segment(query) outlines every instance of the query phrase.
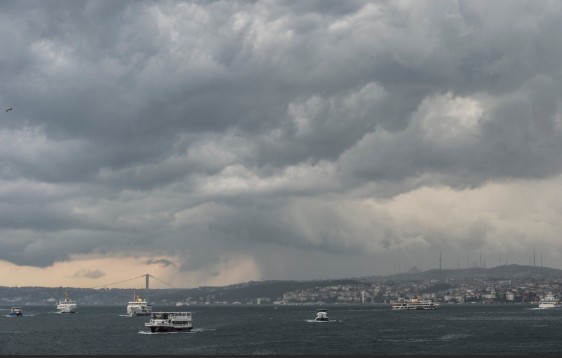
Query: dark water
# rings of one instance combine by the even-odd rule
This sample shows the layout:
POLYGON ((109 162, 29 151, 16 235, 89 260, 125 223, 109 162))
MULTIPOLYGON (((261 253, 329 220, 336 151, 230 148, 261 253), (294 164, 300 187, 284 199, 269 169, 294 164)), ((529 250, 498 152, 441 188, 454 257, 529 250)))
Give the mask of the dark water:
POLYGON ((212 306, 154 307, 154 310, 172 310, 192 311, 194 332, 166 334, 142 334, 147 317, 124 317, 125 307, 80 307, 77 314, 55 314, 53 307, 36 307, 24 306, 24 317, 6 317, 9 308, 0 309, 0 354, 44 354, 69 355, 92 354, 96 355, 115 354, 181 355, 196 354, 254 354, 258 355, 277 354, 504 354, 551 354, 562 353, 562 310, 534 310, 528 305, 445 305, 435 311, 391 311, 389 305, 326 306, 332 322, 309 322, 315 318, 316 306, 212 306))

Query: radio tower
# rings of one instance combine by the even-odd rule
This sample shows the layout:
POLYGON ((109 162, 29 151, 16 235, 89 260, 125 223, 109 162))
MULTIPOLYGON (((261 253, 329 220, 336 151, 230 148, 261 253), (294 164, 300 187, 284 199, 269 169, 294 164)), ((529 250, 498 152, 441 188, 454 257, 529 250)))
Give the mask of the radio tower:
POLYGON ((442 262, 441 251, 440 249, 439 256, 439 270, 443 269, 442 268, 442 262))

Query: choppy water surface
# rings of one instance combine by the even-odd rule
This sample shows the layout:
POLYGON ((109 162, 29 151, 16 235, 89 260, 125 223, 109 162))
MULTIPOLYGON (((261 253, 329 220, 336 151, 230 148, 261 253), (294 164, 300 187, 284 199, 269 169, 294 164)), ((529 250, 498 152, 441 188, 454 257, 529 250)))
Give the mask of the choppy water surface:
POLYGON ((154 310, 170 311, 179 310, 192 312, 195 329, 190 333, 149 334, 144 327, 147 317, 124 317, 125 306, 99 307, 80 307, 77 314, 56 314, 53 307, 23 307, 24 317, 9 317, 9 307, 0 307, 0 354, 54 354, 69 355, 92 354, 147 354, 151 355, 198 354, 438 354, 549 354, 562 353, 562 310, 534 310, 528 305, 445 305, 434 311, 391 311, 389 305, 326 305, 331 322, 314 322, 316 306, 210 306, 154 307, 154 310))

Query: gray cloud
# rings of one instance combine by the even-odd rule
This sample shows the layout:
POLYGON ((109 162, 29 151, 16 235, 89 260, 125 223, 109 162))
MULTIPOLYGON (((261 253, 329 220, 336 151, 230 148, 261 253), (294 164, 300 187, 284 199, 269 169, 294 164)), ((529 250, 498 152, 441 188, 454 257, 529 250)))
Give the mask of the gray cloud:
MULTIPOLYGON (((527 237, 542 235, 531 226, 518 228, 510 240, 500 217, 532 223, 522 212, 512 218, 503 207, 483 218, 469 217, 463 223, 447 212, 442 225, 430 226, 404 210, 392 212, 393 204, 426 188, 452 190, 458 195, 471 191, 475 198, 494 184, 551 182, 561 174, 562 125, 560 110, 562 48, 561 9, 557 3, 529 1, 346 2, 324 1, 94 1, 10 2, 1 4, 0 99, 14 111, 3 113, 0 123, 0 259, 43 268, 77 254, 97 253, 142 254, 154 257, 145 262, 167 264, 156 257, 176 254, 185 258, 177 270, 216 272, 216 265, 230 255, 249 255, 264 273, 292 276, 301 268, 313 275, 396 270, 390 257, 409 257, 423 251, 427 261, 438 248, 463 254, 487 248, 524 256, 527 237), (272 249, 287 260, 298 252, 301 259, 274 271, 267 267, 272 249), (378 256, 378 264, 343 264, 378 256), (325 260, 342 263, 328 270, 325 260)), ((547 213, 556 209, 540 207, 555 232, 559 229, 547 213)))
POLYGON ((155 260, 151 259, 152 260, 147 260, 145 263, 149 265, 154 264, 158 264, 166 267, 169 266, 175 266, 175 265, 172 261, 164 259, 159 259, 155 260))
POLYGON ((96 279, 102 277, 106 275, 103 271, 99 270, 80 270, 74 274, 74 277, 83 277, 91 279, 96 279))

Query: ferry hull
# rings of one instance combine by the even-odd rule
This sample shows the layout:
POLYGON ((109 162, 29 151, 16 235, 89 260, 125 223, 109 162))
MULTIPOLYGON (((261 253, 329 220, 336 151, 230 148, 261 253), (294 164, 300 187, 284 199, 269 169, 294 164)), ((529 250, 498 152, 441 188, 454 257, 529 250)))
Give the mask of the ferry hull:
POLYGON ((562 308, 562 306, 560 305, 540 305, 539 304, 538 309, 558 309, 562 308))
POLYGON ((76 308, 74 307, 59 307, 58 309, 57 307, 58 313, 65 314, 76 313, 76 308))
POLYGON ((393 310, 435 310, 438 308, 436 307, 408 307, 404 308, 393 308, 393 310))
POLYGON ((133 313, 129 313, 130 316, 150 316, 151 313, 149 312, 137 312, 133 313))
POLYGON ((181 327, 179 328, 167 326, 152 326, 154 327, 150 327, 151 332, 154 333, 173 332, 188 332, 192 330, 192 327, 181 327))
POLYGON ((398 304, 393 304, 392 309, 393 310, 435 310, 440 306, 437 304, 432 304, 434 303, 429 304, 407 303, 396 303, 398 304))

